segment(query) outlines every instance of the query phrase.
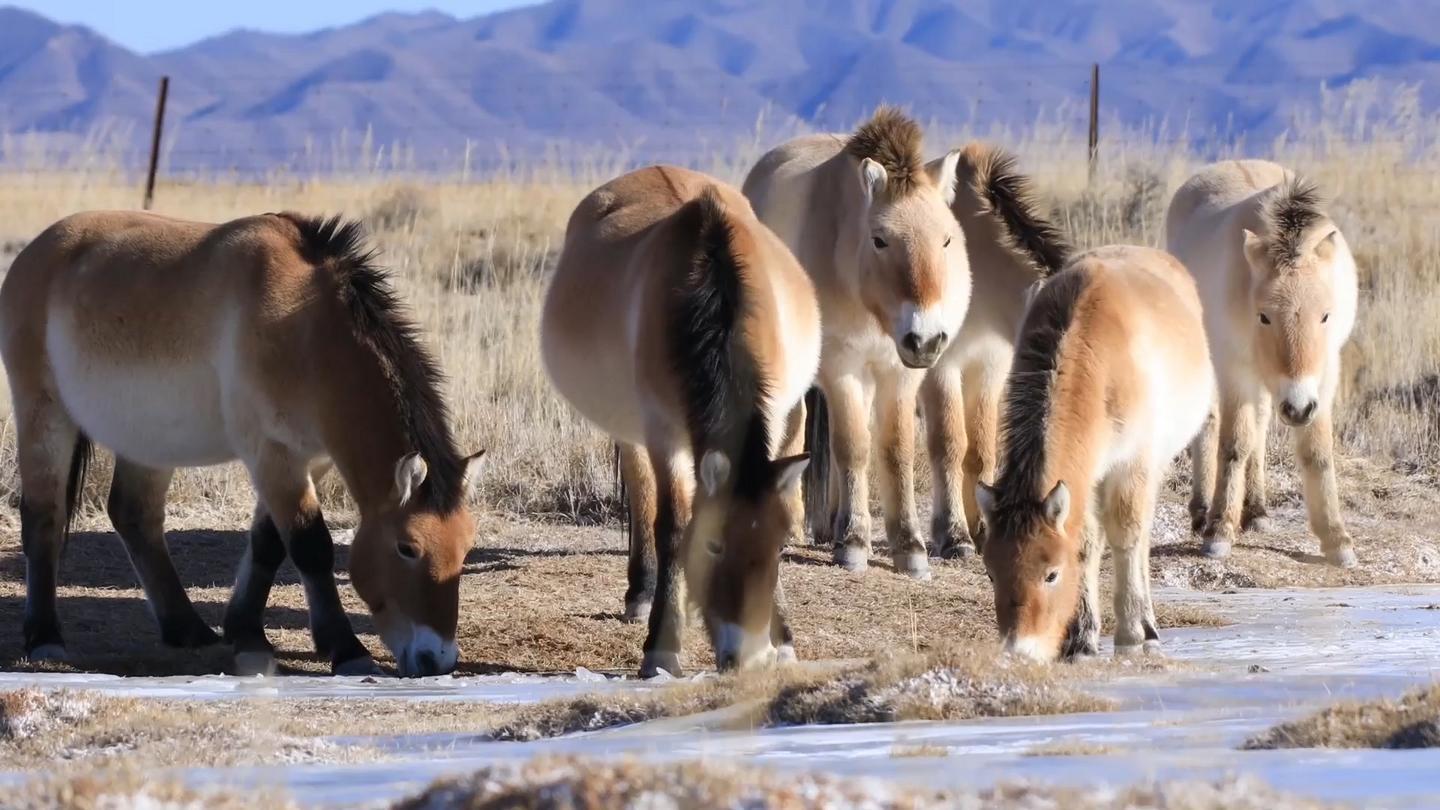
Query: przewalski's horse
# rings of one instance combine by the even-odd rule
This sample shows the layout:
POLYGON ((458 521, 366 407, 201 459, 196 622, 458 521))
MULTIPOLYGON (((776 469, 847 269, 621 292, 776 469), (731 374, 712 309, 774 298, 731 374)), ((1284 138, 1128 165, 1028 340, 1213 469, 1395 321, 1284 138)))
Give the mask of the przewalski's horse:
POLYGON ((21 485, 22 538, 27 568, 25 649, 32 660, 65 655, 55 600, 60 557, 93 440, 117 456, 107 507, 169 645, 200 646, 219 641, 183 591, 164 538, 164 499, 174 469, 241 460, 260 495, 247 550, 223 624, 242 672, 272 668, 274 651, 264 634, 263 613, 277 569, 288 553, 302 575, 316 649, 330 658, 336 674, 374 671, 373 660, 354 634, 337 592, 332 541, 316 498, 310 470, 330 460, 343 478, 361 513, 350 556, 350 576, 404 675, 442 674, 455 668, 460 569, 473 540, 474 522, 463 501, 482 454, 464 457, 455 448, 440 390, 441 373, 406 320, 384 274, 374 266, 357 225, 290 214, 263 215, 212 226, 130 211, 72 215, 47 229, 18 256, 0 290, 0 350, 13 392, 21 485))
POLYGON ((1355 323, 1358 291, 1355 261, 1342 234, 1322 208, 1316 188, 1277 164, 1261 161, 1231 161, 1204 168, 1177 191, 1166 217, 1167 244, 1194 275, 1202 295, 1219 388, 1218 412, 1191 449, 1194 466, 1191 516, 1209 557, 1226 557, 1240 530, 1263 531, 1266 521, 1265 457, 1272 402, 1277 404, 1282 422, 1295 429, 1296 448, 1311 526, 1329 563, 1347 568, 1356 564, 1355 550, 1340 513, 1333 454, 1332 407, 1341 372, 1339 355, 1355 323))
MULTIPOLYGON (((994 480, 998 449, 997 435, 1000 403, 1027 300, 1039 284, 1064 266, 1072 252, 1068 241, 1046 217, 1029 179, 1017 170, 1014 156, 997 147, 973 142, 960 150, 952 212, 964 233, 972 281, 971 303, 958 337, 926 376, 920 395, 927 426, 927 440, 933 479, 932 553, 941 556, 966 556, 983 537, 984 527, 974 496, 978 482, 994 480)), ((927 167, 932 174, 943 170, 943 160, 936 160, 927 167)))
POLYGON ((1098 576, 1101 531, 1113 552, 1115 572, 1116 650, 1122 653, 1159 643, 1149 583, 1149 542, 1156 497, 1167 466, 1202 427, 1213 399, 1214 385, 1198 294, 1188 272, 1166 252, 1140 247, 1107 247, 1081 254, 1040 288, 1026 314, 1006 388, 1000 478, 993 488, 980 484, 976 497, 988 527, 982 555, 993 584, 999 630, 1009 649, 1041 660, 1099 650, 1098 576))
MULTIPOLYGON (((702 174, 674 167, 651 167, 622 176, 591 193, 571 216, 559 265, 545 302, 541 328, 543 361, 557 389, 586 417, 619 442, 637 546, 654 543, 659 568, 641 674, 677 673, 685 606, 681 597, 682 566, 691 601, 700 606, 721 668, 750 667, 793 655, 789 632, 776 597, 780 553, 797 517, 792 508, 804 467, 801 399, 814 380, 820 349, 819 311, 812 285, 783 243, 759 221, 738 191, 702 174)), ((632 549, 630 599, 645 598, 632 549)))
POLYGON ((916 529, 913 477, 915 401, 926 369, 934 365, 959 331, 971 295, 964 237, 948 207, 954 198, 956 151, 928 172, 922 156, 922 131, 914 121, 891 108, 882 108, 851 136, 821 135, 798 138, 764 155, 747 177, 744 188, 760 216, 788 244, 816 284, 823 316, 824 340, 819 379, 828 411, 831 468, 825 473, 828 505, 814 526, 818 539, 834 541, 836 561, 852 571, 865 570, 871 548, 868 484, 872 411, 875 417, 886 530, 897 571, 921 579, 930 576, 925 544, 916 529))

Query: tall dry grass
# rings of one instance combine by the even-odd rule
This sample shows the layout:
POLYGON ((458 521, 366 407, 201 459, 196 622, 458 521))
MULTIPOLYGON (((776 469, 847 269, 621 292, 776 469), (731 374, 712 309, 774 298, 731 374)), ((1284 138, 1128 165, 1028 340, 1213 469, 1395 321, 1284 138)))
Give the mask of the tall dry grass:
MULTIPOLYGON (((577 417, 550 388, 539 361, 536 329, 541 299, 569 212, 586 192, 644 155, 597 152, 594 160, 545 162, 500 176, 418 176, 380 161, 324 177, 278 173, 262 179, 225 174, 162 180, 155 205, 159 212, 212 221, 272 210, 336 212, 363 218, 451 378, 449 390, 462 446, 493 452, 480 495, 490 509, 542 518, 599 522, 613 515, 616 506, 609 443, 577 417)), ((1162 245, 1164 209, 1172 192, 1193 170, 1215 158, 1241 155, 1274 159, 1312 176, 1334 200, 1332 208, 1359 260, 1362 287, 1359 323, 1344 358, 1346 371, 1338 420, 1346 452, 1381 457, 1412 468, 1435 469, 1440 460, 1436 410, 1440 381, 1440 154, 1440 118, 1422 113, 1412 91, 1386 92, 1363 85, 1327 97, 1316 117, 1270 143, 1217 146, 1203 135, 1161 128, 1106 131, 1097 175, 1089 178, 1084 134, 1041 124, 1027 131, 982 133, 1016 151, 1078 245, 1122 242, 1162 245)), ((97 147, 78 158, 48 160, 41 149, 19 149, 24 165, 0 168, 0 268, 47 224, 75 210, 135 207, 140 199, 139 181, 97 147)), ((244 472, 232 466, 182 472, 172 489, 171 510, 176 522, 244 525, 252 497, 244 472)), ((697 150, 696 166, 738 183, 753 158, 774 142, 761 133, 728 151, 697 150)), ((15 496, 14 429, 7 419, 0 427, 0 494, 15 496)), ((86 506, 95 511, 108 483, 108 460, 99 460, 86 491, 86 506)), ((328 513, 342 521, 350 511, 333 479, 324 492, 328 513)), ((931 132, 932 150, 975 137, 973 132, 931 132)))

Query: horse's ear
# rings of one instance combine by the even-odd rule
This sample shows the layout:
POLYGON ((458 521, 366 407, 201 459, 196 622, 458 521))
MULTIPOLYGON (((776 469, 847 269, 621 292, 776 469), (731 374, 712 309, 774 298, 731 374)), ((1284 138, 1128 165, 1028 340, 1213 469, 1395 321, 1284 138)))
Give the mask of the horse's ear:
POLYGON ((1336 241, 1338 230, 1331 230, 1328 234, 1317 243, 1314 250, 1316 257, 1323 262, 1329 262, 1334 258, 1336 247, 1336 241))
POLYGON ((472 493, 485 466, 486 450, 481 449, 464 460, 464 471, 462 479, 462 490, 467 497, 472 493))
POLYGON ((1243 248, 1245 257, 1252 271, 1258 275, 1268 274, 1271 268, 1269 253, 1262 238, 1248 229, 1243 229, 1243 248))
POLYGON ((883 166, 873 159, 865 158, 860 162, 860 179, 867 206, 873 203, 875 198, 883 194, 888 182, 888 174, 883 166))
POLYGON ((958 178, 957 169, 962 150, 956 149, 947 153, 940 161, 931 163, 928 168, 936 172, 931 176, 940 190, 944 201, 947 206, 953 205, 958 191, 958 178))
POLYGON ((720 493, 730 477, 731 463, 724 453, 712 450, 707 452, 702 459, 700 467, 700 477, 703 490, 707 495, 713 497, 720 493))
POLYGON ((803 474, 809 463, 810 459, 810 453, 804 453, 797 455, 779 459, 772 463, 772 468, 774 475, 774 490, 781 494, 788 494, 795 491, 799 487, 803 474))
POLYGON ((977 482, 975 492, 976 502, 986 523, 994 526, 993 514, 998 500, 998 491, 991 486, 983 482, 977 482))
POLYGON ((1064 482, 1060 480, 1047 496, 1043 504, 1045 518, 1057 529, 1062 528, 1069 514, 1070 508, 1070 494, 1064 482))
POLYGON ((428 465, 419 453, 411 453, 401 458, 397 464, 395 472, 396 494, 399 506, 404 506, 424 481, 428 473, 428 465))

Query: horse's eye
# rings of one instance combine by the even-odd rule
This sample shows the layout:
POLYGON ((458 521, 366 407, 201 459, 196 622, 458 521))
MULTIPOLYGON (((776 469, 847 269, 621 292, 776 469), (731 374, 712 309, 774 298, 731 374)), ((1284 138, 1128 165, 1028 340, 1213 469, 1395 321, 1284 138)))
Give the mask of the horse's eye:
POLYGON ((709 541, 706 546, 708 552, 714 556, 719 556, 722 551, 722 547, 718 541, 709 541))
POLYGON ((1330 317, 1330 313, 1326 312, 1321 319, 1321 323, 1327 323, 1330 317))
POLYGON ((1260 313, 1259 318, 1260 322, 1264 325, 1270 325, 1271 321, 1268 316, 1264 313, 1260 313))
POLYGON ((410 541, 402 541, 397 544, 397 552, 401 558, 411 561, 418 560, 421 555, 421 552, 418 544, 410 541))
POLYGON ((1059 575, 1059 569, 1054 569, 1049 572, 1045 578, 1046 584, 1053 584, 1058 581, 1059 575))
POLYGON ((886 248, 888 245, 885 240, 878 236, 874 236, 872 239, 872 243, 877 250, 886 248))
POLYGON ((944 239, 943 247, 947 248, 951 245, 952 241, 952 237, 948 236, 944 239))

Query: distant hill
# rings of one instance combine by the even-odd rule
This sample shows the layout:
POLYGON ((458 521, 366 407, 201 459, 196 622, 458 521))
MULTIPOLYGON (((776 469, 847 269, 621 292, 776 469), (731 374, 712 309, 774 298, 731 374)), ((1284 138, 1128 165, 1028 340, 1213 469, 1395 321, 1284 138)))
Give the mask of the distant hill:
MULTIPOLYGON (((300 159, 318 163, 361 154, 384 155, 396 143, 415 164, 455 164, 470 139, 476 164, 570 145, 628 151, 643 159, 685 160, 707 144, 733 144, 763 121, 846 128, 881 100, 904 104, 925 119, 959 125, 1024 124, 1041 116, 1077 127, 1083 121, 1089 62, 1100 62, 1105 119, 1268 138, 1288 124, 1295 110, 1315 107, 1322 82, 1336 87, 1365 77, 1440 87, 1440 21, 1430 0, 1217 0, 1105 0, 646 0, 557 0, 541 5, 462 21, 436 12, 382 15, 356 24, 296 36, 236 31, 169 52, 145 55, 129 51, 82 27, 60 25, 27 11, 0 7, 0 131, 50 133, 61 139, 109 138, 140 154, 148 131, 158 76, 172 75, 170 166, 262 168, 300 159)), ((1432 106, 1440 97, 1426 89, 1421 103, 1432 106)))

